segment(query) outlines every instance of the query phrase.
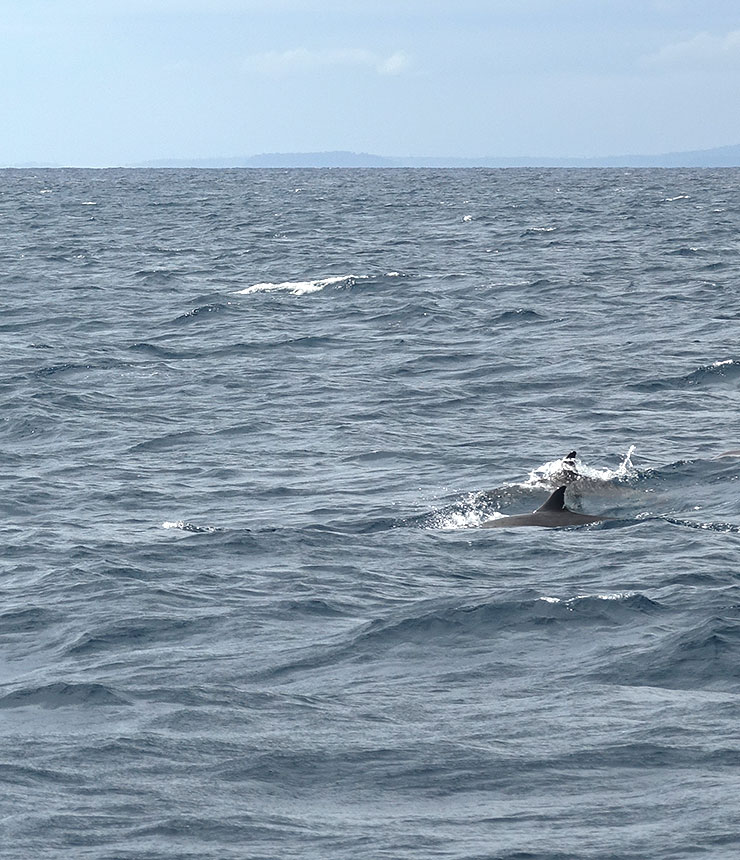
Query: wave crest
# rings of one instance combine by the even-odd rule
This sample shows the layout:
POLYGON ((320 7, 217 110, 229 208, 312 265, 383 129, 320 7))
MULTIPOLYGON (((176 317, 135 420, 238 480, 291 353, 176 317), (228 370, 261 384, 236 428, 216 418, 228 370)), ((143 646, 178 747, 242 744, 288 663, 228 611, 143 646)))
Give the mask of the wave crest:
POLYGON ((55 708, 69 706, 107 706, 130 705, 129 701, 109 687, 99 683, 69 683, 57 682, 49 684, 18 689, 6 694, 0 698, 0 708, 8 708, 32 706, 41 706, 47 708, 55 708))
POLYGON ((241 295, 266 292, 284 291, 296 296, 300 296, 320 291, 328 287, 342 287, 346 288, 354 286, 360 277, 352 275, 344 275, 340 276, 331 276, 319 279, 302 281, 269 282, 257 283, 237 292, 236 295, 241 295))

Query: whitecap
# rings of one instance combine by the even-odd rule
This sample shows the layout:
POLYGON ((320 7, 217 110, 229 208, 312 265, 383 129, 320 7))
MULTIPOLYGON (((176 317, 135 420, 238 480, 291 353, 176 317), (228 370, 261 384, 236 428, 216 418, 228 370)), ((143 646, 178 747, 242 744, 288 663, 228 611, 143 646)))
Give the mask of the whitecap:
POLYGON ((358 278, 350 275, 332 276, 321 279, 302 281, 268 282, 258 283, 236 292, 240 295, 260 292, 285 291, 293 295, 299 296, 320 291, 329 286, 352 286, 358 278))
POLYGON ((189 522, 180 520, 182 521, 166 521, 161 524, 161 527, 167 529, 175 529, 188 532, 203 533, 213 533, 222 531, 222 529, 210 526, 199 526, 189 522))

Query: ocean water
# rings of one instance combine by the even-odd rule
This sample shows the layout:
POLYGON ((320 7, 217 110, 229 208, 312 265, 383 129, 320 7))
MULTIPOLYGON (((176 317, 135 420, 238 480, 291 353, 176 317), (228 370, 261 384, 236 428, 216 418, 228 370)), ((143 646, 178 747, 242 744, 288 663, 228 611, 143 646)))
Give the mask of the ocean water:
POLYGON ((231 858, 593 860, 597 858, 735 858, 740 840, 740 223, 739 170, 241 170, 1 171, 0 176, 1 521, 0 610, 0 853, 3 859, 227 860, 231 858), (486 520, 536 509, 563 478, 562 457, 576 449, 579 475, 565 496, 572 509, 612 517, 603 523, 571 529, 480 529, 486 520))

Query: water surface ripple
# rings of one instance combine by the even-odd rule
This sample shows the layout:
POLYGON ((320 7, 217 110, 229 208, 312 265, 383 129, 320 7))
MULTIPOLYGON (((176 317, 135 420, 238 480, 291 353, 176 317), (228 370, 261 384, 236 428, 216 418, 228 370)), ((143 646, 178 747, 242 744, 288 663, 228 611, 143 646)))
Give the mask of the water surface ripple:
POLYGON ((0 834, 3 860, 226 860, 239 858, 628 860, 735 857, 739 830, 740 559, 740 208, 737 170, 8 170, 0 172, 0 296, 0 428, 2 441, 0 655, 0 834), (580 476, 565 496, 573 509, 614 517, 602 524, 563 530, 477 528, 488 518, 536 509, 562 478, 562 456, 575 448, 580 476))

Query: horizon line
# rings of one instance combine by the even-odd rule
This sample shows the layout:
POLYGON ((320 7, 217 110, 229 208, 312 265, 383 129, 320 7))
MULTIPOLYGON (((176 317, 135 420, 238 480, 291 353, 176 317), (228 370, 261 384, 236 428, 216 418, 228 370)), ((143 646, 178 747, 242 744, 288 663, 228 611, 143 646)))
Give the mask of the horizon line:
POLYGON ((667 167, 740 167, 740 143, 699 150, 677 150, 656 154, 632 154, 601 156, 396 156, 346 150, 280 151, 238 156, 164 157, 134 162, 102 165, 68 164, 40 161, 33 161, 1 165, 0 169, 122 169, 191 168, 213 169, 264 168, 433 168, 437 169, 456 168, 568 168, 609 167, 616 168, 667 167))

